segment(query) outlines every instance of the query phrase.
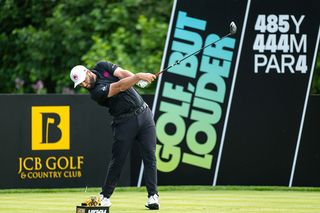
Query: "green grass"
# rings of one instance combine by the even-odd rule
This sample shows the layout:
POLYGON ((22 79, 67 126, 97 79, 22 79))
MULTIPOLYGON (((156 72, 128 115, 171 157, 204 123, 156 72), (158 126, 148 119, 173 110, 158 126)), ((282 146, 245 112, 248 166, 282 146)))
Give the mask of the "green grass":
MULTIPOLYGON (((320 212, 320 188, 309 188, 295 187, 291 188, 285 187, 250 187, 228 186, 209 187, 205 186, 181 186, 179 187, 159 187, 160 200, 161 204, 160 210, 155 212, 172 213, 248 213, 260 212, 267 213, 316 213, 320 212)), ((96 195, 100 192, 98 188, 89 188, 85 193, 85 189, 40 189, 0 190, 0 213, 5 213, 9 212, 16 213, 66 213, 75 212, 75 207, 91 195, 96 195)), ((111 200, 113 204, 109 213, 133 213, 148 212, 144 206, 146 199, 146 192, 145 188, 126 187, 122 188, 117 188, 111 200)))

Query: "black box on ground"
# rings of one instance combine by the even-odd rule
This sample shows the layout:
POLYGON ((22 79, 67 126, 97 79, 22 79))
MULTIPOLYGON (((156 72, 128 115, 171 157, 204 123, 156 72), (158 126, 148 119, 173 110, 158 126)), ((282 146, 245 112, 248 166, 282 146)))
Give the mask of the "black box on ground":
POLYGON ((103 207, 99 206, 95 207, 85 206, 77 206, 76 209, 76 213, 109 213, 109 207, 103 207))

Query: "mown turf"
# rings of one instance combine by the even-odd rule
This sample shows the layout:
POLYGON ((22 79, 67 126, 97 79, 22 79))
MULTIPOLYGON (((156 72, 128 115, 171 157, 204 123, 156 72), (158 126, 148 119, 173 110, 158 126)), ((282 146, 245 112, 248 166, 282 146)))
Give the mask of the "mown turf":
MULTIPOLYGON (((159 211, 152 212, 175 213, 239 213, 252 213, 256 212, 271 213, 316 213, 320 212, 320 188, 298 188, 276 187, 239 187, 233 186, 221 187, 189 186, 187 187, 159 187, 160 198, 161 206, 159 211)), ((98 195, 99 188, 91 188, 85 191, 85 189, 54 189, 10 190, 0 190, 0 213, 5 213, 9 212, 16 213, 69 213, 75 212, 75 207, 91 195, 98 195)), ((113 204, 109 213, 131 213, 148 212, 144 206, 146 199, 146 193, 144 188, 127 187, 125 188, 117 188, 111 200, 113 204)))

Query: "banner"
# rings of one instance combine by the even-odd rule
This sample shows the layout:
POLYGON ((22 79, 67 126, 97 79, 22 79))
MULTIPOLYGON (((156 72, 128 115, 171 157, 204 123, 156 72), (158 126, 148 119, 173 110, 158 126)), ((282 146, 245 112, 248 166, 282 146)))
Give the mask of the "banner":
POLYGON ((262 2, 253 0, 250 4, 242 46, 239 56, 239 65, 226 133, 217 183, 225 185, 233 184, 254 185, 291 185, 290 180, 294 175, 295 159, 298 153, 301 133, 303 126, 306 107, 308 100, 313 71, 314 71, 319 38, 319 28, 318 1, 272 1, 262 2))
MULTIPOLYGON (((86 95, 4 95, 0 97, 1 102, 0 111, 2 121, 1 128, 1 140, 2 148, 0 152, 1 174, 0 188, 53 188, 72 187, 99 187, 103 184, 107 170, 107 164, 111 157, 112 138, 112 134, 110 125, 111 119, 106 108, 99 106, 86 95)), ((123 174, 118 185, 126 186, 130 185, 130 162, 128 161, 124 164, 123 174)))
POLYGON ((221 2, 205 0, 197 1, 176 0, 174 4, 168 34, 162 68, 172 65, 178 60, 219 39, 228 33, 230 21, 234 21, 238 28, 238 33, 226 38, 190 57, 160 76, 154 102, 153 110, 156 123, 157 137, 157 156, 159 185, 178 185, 199 184, 203 185, 236 184, 288 185, 304 107, 316 53, 319 30, 316 1, 299 2, 286 1, 233 1, 229 0, 221 2), (285 159, 281 155, 289 152, 285 159), (270 174, 276 178, 270 179, 270 174))
MULTIPOLYGON (((158 143, 157 148, 158 177, 160 184, 211 184, 217 158, 225 115, 233 74, 234 67, 240 36, 238 34, 226 38, 218 42, 213 46, 208 47, 198 54, 190 57, 161 76, 159 80, 155 100, 157 100, 154 108, 158 143)), ((240 30, 242 26, 242 20, 239 18, 244 16, 246 4, 232 1, 223 4, 212 1, 176 1, 171 21, 166 48, 166 56, 163 62, 163 68, 168 66, 187 55, 215 41, 229 33, 229 26, 231 21, 235 21, 240 30)))

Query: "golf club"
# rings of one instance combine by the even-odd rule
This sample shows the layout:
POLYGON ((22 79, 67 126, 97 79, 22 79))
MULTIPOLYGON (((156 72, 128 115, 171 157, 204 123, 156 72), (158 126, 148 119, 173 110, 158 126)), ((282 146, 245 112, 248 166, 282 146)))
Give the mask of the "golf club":
MULTIPOLYGON (((227 37, 236 33, 237 29, 237 27, 235 23, 233 22, 231 22, 229 28, 229 32, 228 34, 213 42, 192 53, 177 61, 173 64, 169 66, 155 74, 157 76, 158 76, 164 72, 165 72, 169 69, 175 66, 180 64, 181 62, 190 57, 197 54, 201 51, 209 46, 210 46, 222 40, 227 37)), ((144 88, 150 83, 146 82, 148 81, 140 80, 137 84, 139 87, 144 88)))

